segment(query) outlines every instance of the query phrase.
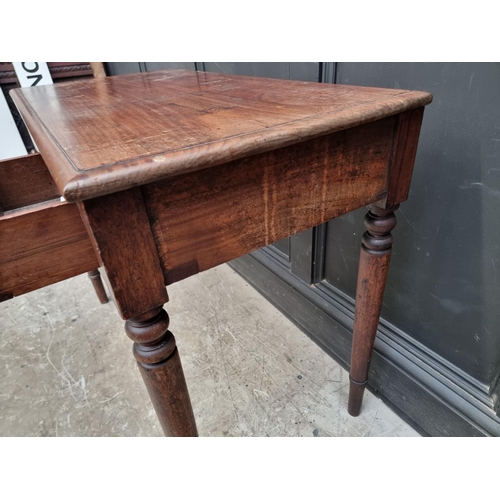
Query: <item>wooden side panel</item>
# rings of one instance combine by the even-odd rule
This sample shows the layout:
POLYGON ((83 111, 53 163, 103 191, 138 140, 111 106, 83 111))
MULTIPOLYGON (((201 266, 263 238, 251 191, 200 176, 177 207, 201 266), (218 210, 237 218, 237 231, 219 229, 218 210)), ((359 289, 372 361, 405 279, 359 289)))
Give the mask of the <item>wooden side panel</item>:
POLYGON ((13 212, 0 218, 0 300, 5 300, 94 269, 98 266, 98 261, 76 206, 71 204, 56 202, 42 204, 27 210, 13 212))
POLYGON ((388 165, 390 161, 396 117, 383 120, 312 140, 217 167, 144 186, 143 191, 167 285, 240 256, 285 237, 317 225, 337 216, 368 204, 386 195, 388 165))
POLYGON ((0 207, 6 211, 50 200, 58 199, 61 195, 40 154, 36 153, 31 155, 5 160, 0 162, 0 207))
POLYGON ((79 203, 80 212, 91 237, 92 242, 106 273, 114 295, 117 307, 123 319, 128 319, 167 303, 168 297, 157 253, 140 189, 133 189, 79 203))
POLYGON ((388 190, 387 206, 390 207, 407 200, 416 156, 418 143, 424 110, 422 107, 400 114, 399 121, 394 144, 393 158, 390 170, 390 182, 388 190))

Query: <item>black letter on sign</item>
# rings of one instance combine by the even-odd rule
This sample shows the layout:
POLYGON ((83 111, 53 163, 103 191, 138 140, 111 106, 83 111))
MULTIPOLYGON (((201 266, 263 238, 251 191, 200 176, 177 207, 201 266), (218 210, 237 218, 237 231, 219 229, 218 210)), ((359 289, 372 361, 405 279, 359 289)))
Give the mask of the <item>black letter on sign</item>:
POLYGON ((36 78, 36 80, 30 85, 32 86, 36 86, 41 79, 42 79, 42 75, 31 75, 27 76, 28 79, 32 79, 36 78))
POLYGON ((27 63, 23 62, 22 61, 22 66, 25 70, 26 71, 30 73, 34 73, 39 70, 39 66, 37 62, 34 63, 35 65, 34 69, 29 69, 24 65, 27 63))

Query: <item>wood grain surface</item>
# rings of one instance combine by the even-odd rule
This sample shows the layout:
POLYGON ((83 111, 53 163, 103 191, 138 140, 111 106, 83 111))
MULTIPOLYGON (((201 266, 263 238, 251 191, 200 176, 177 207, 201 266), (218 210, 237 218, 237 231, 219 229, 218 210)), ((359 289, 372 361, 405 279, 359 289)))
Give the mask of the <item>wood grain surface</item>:
POLYGON ((58 201, 39 204, 24 210, 13 211, 0 218, 0 300, 5 300, 77 275, 98 268, 98 261, 86 230, 78 212, 77 206, 58 201))
POLYGON ((363 236, 359 263, 356 293, 356 301, 352 345, 350 373, 350 388, 348 410, 352 416, 358 416, 360 413, 364 390, 368 380, 368 374, 371 361, 389 268, 393 241, 391 233, 397 222, 394 211, 398 206, 385 209, 372 207, 364 219, 366 230, 363 236))
POLYGON ((402 113, 398 117, 398 125, 394 142, 394 152, 389 174, 388 196, 386 202, 387 207, 394 206, 403 202, 408 198, 409 192, 415 160, 424 110, 423 107, 402 113))
POLYGON ((69 201, 76 201, 91 198, 283 147, 309 139, 377 120, 428 104, 433 97, 425 92, 337 85, 192 72, 181 70, 167 70, 12 90, 11 94, 35 140, 60 190, 69 201))
POLYGON ((57 199, 61 196, 57 187, 40 154, 36 153, 30 155, 14 158, 8 160, 0 161, 0 207, 5 211, 7 211, 45 201, 57 199))
POLYGON ((167 284, 181 280, 189 276, 233 259, 283 238, 319 224, 339 215, 361 207, 386 196, 387 179, 397 118, 389 117, 384 120, 359 126, 351 129, 208 169, 147 185, 142 188, 147 209, 167 284))
POLYGON ((127 319, 167 303, 168 297, 156 248, 140 189, 134 189, 79 203, 78 207, 97 255, 106 272, 115 300, 117 308, 123 319, 127 319))
POLYGON ((175 339, 172 333, 168 330, 169 324, 169 316, 163 308, 157 308, 138 317, 127 320, 125 326, 126 333, 134 342, 133 352, 159 420, 166 436, 193 437, 198 435, 192 407, 175 339))

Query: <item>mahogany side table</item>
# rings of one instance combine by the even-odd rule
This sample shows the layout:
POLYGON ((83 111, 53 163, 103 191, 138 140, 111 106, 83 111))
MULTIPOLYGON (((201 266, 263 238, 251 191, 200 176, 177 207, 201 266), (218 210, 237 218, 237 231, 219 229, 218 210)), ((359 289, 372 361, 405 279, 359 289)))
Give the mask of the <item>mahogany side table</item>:
MULTIPOLYGON (((48 193, 35 204, 7 210, 0 220, 0 299, 6 299, 103 266, 118 310, 124 320, 126 333, 134 342, 133 352, 166 436, 196 436, 197 430, 179 356, 164 305, 168 300, 168 285, 356 209, 372 205, 365 219, 357 286, 348 411, 353 417, 359 414, 370 363, 390 259, 396 207, 407 199, 424 108, 433 98, 424 92, 310 83, 172 70, 12 90, 11 94, 41 153, 37 169, 22 172, 31 191, 48 193)), ((11 199, 22 195, 19 183, 5 181, 2 188, 11 199)))

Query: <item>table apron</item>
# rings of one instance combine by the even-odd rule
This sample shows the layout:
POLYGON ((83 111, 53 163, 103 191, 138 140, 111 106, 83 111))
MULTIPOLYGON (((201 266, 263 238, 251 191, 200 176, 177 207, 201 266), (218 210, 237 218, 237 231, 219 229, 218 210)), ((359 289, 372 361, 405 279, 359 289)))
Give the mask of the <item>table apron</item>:
POLYGON ((222 165, 153 183, 142 187, 143 196, 167 285, 241 256, 286 237, 318 225, 346 213, 383 199, 387 196, 388 178, 398 117, 392 117, 357 127, 222 165))

